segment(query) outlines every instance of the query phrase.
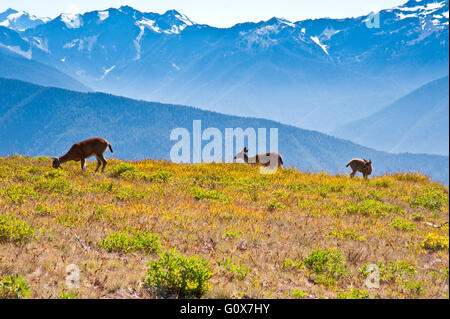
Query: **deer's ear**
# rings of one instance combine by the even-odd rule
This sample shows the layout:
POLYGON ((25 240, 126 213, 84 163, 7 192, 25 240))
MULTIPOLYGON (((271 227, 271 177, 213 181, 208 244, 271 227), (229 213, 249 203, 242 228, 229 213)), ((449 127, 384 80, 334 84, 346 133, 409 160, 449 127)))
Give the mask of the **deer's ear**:
POLYGON ((243 149, 244 153, 247 153, 248 152, 248 148, 246 147, 244 147, 244 151, 243 149))

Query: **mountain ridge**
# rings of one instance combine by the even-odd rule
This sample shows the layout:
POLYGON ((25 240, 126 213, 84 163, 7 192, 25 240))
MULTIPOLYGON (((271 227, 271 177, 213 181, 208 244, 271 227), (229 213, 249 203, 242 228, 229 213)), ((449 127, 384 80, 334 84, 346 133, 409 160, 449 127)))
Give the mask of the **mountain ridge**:
POLYGON ((328 132, 357 118, 365 117, 427 82, 441 76, 448 65, 448 1, 428 1, 418 4, 411 2, 395 8, 380 11, 381 29, 369 29, 365 22, 367 16, 342 19, 320 19, 292 22, 279 18, 272 18, 267 21, 242 23, 229 28, 219 28, 196 24, 177 11, 168 11, 164 14, 144 13, 130 7, 113 8, 88 12, 82 15, 83 24, 73 28, 61 20, 62 16, 20 33, 21 37, 32 46, 31 58, 53 66, 74 77, 96 90, 141 99, 194 106, 229 114, 275 119, 286 124, 328 132), (165 14, 174 18, 176 23, 162 18, 165 14), (284 112, 277 112, 281 104, 284 112))
POLYGON ((39 18, 34 15, 28 13, 24 11, 18 11, 9 7, 8 9, 0 13, 0 26, 8 27, 18 31, 23 31, 27 29, 32 28, 40 24, 48 22, 51 18, 39 18))
MULTIPOLYGON (((0 44, 0 77, 25 81, 44 86, 55 87, 82 92, 93 91, 83 84, 57 69, 37 61, 28 59, 19 53, 15 53, 5 49, 0 44)), ((2 34, 0 26, 0 39, 2 34)))
POLYGON ((435 154, 448 155, 448 147, 449 115, 448 111, 449 99, 449 80, 448 76, 434 80, 406 95, 393 103, 370 116, 348 124, 334 131, 333 135, 354 141, 354 142, 385 151, 398 153, 408 151, 416 153, 426 151, 435 154))

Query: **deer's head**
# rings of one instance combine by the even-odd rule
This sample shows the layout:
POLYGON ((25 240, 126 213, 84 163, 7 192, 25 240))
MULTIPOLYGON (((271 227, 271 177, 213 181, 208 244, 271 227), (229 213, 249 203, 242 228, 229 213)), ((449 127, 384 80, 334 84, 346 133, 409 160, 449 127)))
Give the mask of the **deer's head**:
POLYGON ((244 159, 245 156, 243 155, 245 155, 249 152, 248 151, 247 147, 244 147, 244 149, 234 157, 234 160, 239 159, 244 159))
POLYGON ((59 158, 53 157, 52 158, 53 160, 52 167, 56 169, 59 168, 61 168, 61 164, 59 158))

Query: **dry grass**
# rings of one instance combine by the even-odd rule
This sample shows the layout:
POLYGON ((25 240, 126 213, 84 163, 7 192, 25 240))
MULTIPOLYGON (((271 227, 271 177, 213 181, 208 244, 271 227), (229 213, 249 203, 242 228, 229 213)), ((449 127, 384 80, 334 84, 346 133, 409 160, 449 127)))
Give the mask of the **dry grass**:
POLYGON ((10 225, 0 244, 0 275, 18 274, 29 284, 31 298, 160 298, 160 291, 143 288, 148 261, 159 258, 155 252, 130 248, 109 252, 97 244, 111 234, 137 231, 157 235, 161 251, 176 250, 187 257, 196 255, 207 260, 214 275, 209 281, 211 287, 202 298, 335 298, 339 297, 376 298, 448 298, 448 226, 438 229, 426 225, 424 221, 440 224, 448 220, 448 188, 417 174, 399 174, 373 178, 368 180, 323 174, 308 174, 292 169, 283 169, 272 175, 260 175, 258 168, 240 164, 215 164, 181 165, 160 161, 122 162, 110 159, 105 173, 93 173, 93 163, 87 165, 87 172, 81 173, 78 163, 66 163, 63 170, 53 170, 49 158, 0 157, 0 217, 12 216, 23 222, 20 230, 10 225), (319 283, 303 261, 315 250, 326 250, 331 248, 343 257, 345 272, 333 283, 319 283), (416 271, 391 270, 390 280, 381 280, 379 289, 368 289, 365 285, 364 264, 392 265, 397 262, 406 263, 416 271), (66 268, 71 264, 77 265, 81 270, 79 288, 68 288, 66 268), (7 239, 26 231, 30 225, 35 232, 21 241, 7 239))

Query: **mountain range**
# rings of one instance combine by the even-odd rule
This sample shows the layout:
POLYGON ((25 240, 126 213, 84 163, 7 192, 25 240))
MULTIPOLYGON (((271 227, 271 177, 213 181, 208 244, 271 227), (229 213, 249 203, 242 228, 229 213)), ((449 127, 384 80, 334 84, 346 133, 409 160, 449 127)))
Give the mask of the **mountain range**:
MULTIPOLYGON (((317 132, 298 128, 269 120, 232 116, 190 107, 134 100, 109 94, 88 92, 84 93, 55 88, 40 86, 22 81, 0 78, 0 156, 19 154, 33 156, 62 156, 73 143, 92 137, 98 136, 106 138, 113 146, 115 157, 122 159, 169 159, 171 149, 176 142, 169 139, 174 128, 186 128, 192 134, 193 120, 201 120, 203 129, 213 127, 218 129, 223 133, 226 128, 278 128, 278 150, 282 154, 285 167, 292 166, 307 172, 349 173, 345 166, 349 160, 355 157, 367 158, 373 161, 375 175, 404 171, 418 171, 429 176, 435 180, 448 184, 449 157, 445 156, 418 154, 391 154, 364 147, 348 141, 317 132)), ((204 141, 203 146, 208 142, 204 141)))
POLYGON ((226 128, 279 128, 279 148, 286 165, 310 172, 348 173, 345 164, 353 157, 373 159, 375 175, 412 170, 427 174, 433 179, 448 184, 449 105, 448 92, 448 0, 410 0, 403 5, 361 17, 341 19, 326 18, 293 22, 280 18, 254 23, 241 23, 227 29, 198 24, 176 10, 170 10, 162 14, 142 12, 128 6, 78 14, 61 14, 53 19, 36 17, 25 12, 9 9, 0 15, 0 133, 0 156, 11 154, 61 156, 74 142, 95 136, 106 137, 114 146, 114 155, 122 159, 168 159, 171 147, 170 132, 177 127, 191 129, 194 120, 201 120, 203 128, 214 127, 223 132, 226 128))
POLYGON ((174 9, 161 14, 141 12, 128 6, 78 14, 62 14, 52 20, 30 18, 29 25, 16 23, 10 14, 1 14, 0 24, 16 34, 13 41, 6 44, 0 38, 0 46, 11 49, 29 59, 43 63, 66 73, 88 87, 96 90, 134 98, 195 106, 204 109, 242 116, 263 117, 304 128, 330 132, 348 123, 371 115, 423 85, 438 78, 448 75, 448 0, 410 0, 403 5, 378 12, 380 28, 370 26, 371 15, 342 19, 326 18, 293 22, 278 18, 256 23, 241 23, 229 28, 217 28, 196 23, 174 9))
POLYGON ((374 148, 391 152, 401 152, 428 153, 449 155, 449 76, 433 81, 421 87, 390 105, 370 116, 348 124, 333 132, 333 135, 347 139, 374 148))
POLYGON ((35 16, 23 11, 18 11, 10 8, 0 14, 0 26, 7 27, 19 31, 23 31, 25 30, 47 22, 51 20, 50 18, 39 18, 35 16))
POLYGON ((31 50, 28 43, 24 40, 13 30, 6 27, 0 26, 0 76, 6 78, 18 79, 46 86, 51 86, 80 91, 91 91, 88 87, 56 68, 38 61, 31 59, 31 50))

